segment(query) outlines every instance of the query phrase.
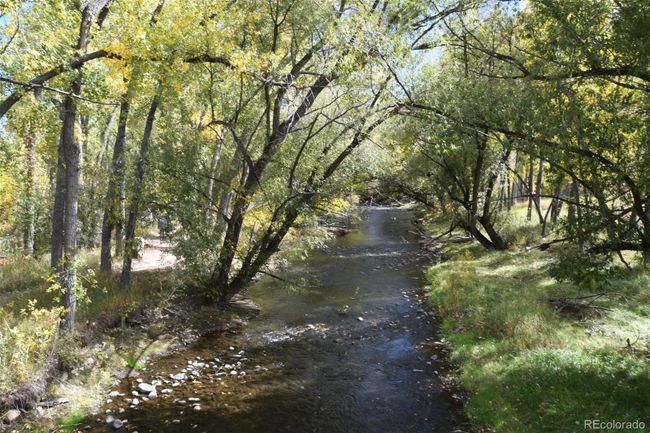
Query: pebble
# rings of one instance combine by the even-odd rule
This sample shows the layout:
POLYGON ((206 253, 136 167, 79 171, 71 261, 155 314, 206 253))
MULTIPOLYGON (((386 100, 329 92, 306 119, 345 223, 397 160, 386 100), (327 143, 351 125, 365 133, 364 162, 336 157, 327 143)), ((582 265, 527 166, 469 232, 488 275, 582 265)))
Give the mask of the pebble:
POLYGON ((117 419, 113 421, 112 425, 114 429, 119 429, 123 427, 124 423, 122 420, 117 419))
POLYGON ((148 394, 155 391, 155 386, 152 385, 147 383, 146 383, 143 382, 138 384, 138 389, 142 392, 148 394))
POLYGON ((139 399, 135 398, 131 401, 131 405, 132 404, 136 406, 140 404, 140 403, 139 399))

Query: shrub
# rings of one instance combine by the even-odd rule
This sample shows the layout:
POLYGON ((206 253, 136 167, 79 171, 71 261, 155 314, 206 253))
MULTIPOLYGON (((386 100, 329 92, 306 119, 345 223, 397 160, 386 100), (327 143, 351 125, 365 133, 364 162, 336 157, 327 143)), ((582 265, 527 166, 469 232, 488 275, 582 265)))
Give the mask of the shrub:
POLYGON ((35 302, 31 302, 28 308, 15 315, 0 309, 0 392, 8 392, 22 385, 35 375, 41 374, 48 364, 52 354, 57 332, 61 310, 57 309, 49 310, 35 307, 35 302))
POLYGON ((575 250, 570 248, 558 254, 557 259, 553 262, 549 268, 550 275, 559 281, 566 281, 574 284, 579 288, 591 292, 606 290, 620 273, 620 269, 612 264, 611 257, 604 255, 591 255, 581 254, 575 250))

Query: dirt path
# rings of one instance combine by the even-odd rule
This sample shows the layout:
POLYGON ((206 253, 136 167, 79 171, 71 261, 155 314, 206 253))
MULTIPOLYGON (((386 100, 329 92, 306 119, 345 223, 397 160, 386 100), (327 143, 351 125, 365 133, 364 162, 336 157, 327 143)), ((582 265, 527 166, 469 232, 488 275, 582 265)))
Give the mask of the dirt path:
POLYGON ((133 272, 148 271, 172 267, 177 262, 177 258, 171 252, 173 246, 170 242, 161 241, 157 239, 145 239, 145 245, 144 252, 140 258, 133 261, 132 268, 133 272))

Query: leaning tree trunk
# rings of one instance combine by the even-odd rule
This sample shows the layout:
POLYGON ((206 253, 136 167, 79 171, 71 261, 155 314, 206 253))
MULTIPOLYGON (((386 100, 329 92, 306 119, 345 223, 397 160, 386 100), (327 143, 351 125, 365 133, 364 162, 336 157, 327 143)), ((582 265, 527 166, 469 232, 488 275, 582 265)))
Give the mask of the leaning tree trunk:
POLYGON ((145 169, 156 112, 159 104, 159 92, 154 97, 150 106, 146 122, 140 149, 140 153, 136 168, 134 182, 125 234, 125 246, 120 284, 123 288, 129 286, 130 282, 132 263, 132 259, 137 255, 137 249, 135 243, 135 230, 142 200, 145 169))
MULTIPOLYGON (((126 143, 127 123, 130 105, 126 96, 120 106, 120 110, 117 134, 113 151, 111 170, 105 201, 105 207, 103 215, 101 239, 100 258, 100 270, 104 272, 110 272, 112 268, 111 253, 111 242, 112 232, 116 222, 121 216, 116 213, 121 210, 121 191, 118 191, 118 187, 122 189, 121 185, 124 183, 125 175, 126 143)), ((119 245, 119 238, 116 240, 119 245)))
MULTIPOLYGON (((294 124, 304 117, 321 92, 331 83, 331 77, 321 76, 310 87, 308 92, 294 112, 285 121, 280 121, 281 106, 284 102, 283 98, 288 88, 283 88, 278 92, 273 109, 273 127, 266 139, 265 145, 259 158, 250 164, 250 171, 244 180, 240 193, 236 195, 232 208, 232 212, 226 223, 226 230, 218 260, 206 288, 209 297, 221 301, 229 295, 230 272, 240 240, 240 236, 244 223, 245 213, 249 206, 251 199, 258 189, 265 170, 278 150, 289 134, 294 124)), ((311 54, 307 54, 302 61, 297 64, 289 75, 295 78, 300 70, 307 62, 311 58, 311 54)))

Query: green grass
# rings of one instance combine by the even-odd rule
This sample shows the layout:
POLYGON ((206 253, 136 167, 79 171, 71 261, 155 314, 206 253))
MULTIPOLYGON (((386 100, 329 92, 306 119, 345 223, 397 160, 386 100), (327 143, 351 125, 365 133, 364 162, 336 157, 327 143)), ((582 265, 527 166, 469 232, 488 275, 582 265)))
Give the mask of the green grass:
POLYGON ((555 253, 536 250, 517 252, 487 252, 476 244, 448 245, 444 252, 448 260, 429 269, 428 274, 430 299, 443 318, 442 331, 454 346, 453 357, 460 367, 462 383, 471 395, 466 407, 468 415, 476 424, 490 427, 498 433, 551 432, 555 433, 584 431, 584 419, 629 421, 642 420, 650 432, 650 365, 648 361, 650 350, 650 277, 642 270, 619 272, 608 283, 608 289, 616 295, 599 299, 598 303, 610 309, 605 314, 584 320, 559 315, 547 302, 550 296, 572 296, 589 294, 569 283, 559 283, 549 276, 548 270, 555 253), (633 348, 627 348, 628 338, 633 348))

